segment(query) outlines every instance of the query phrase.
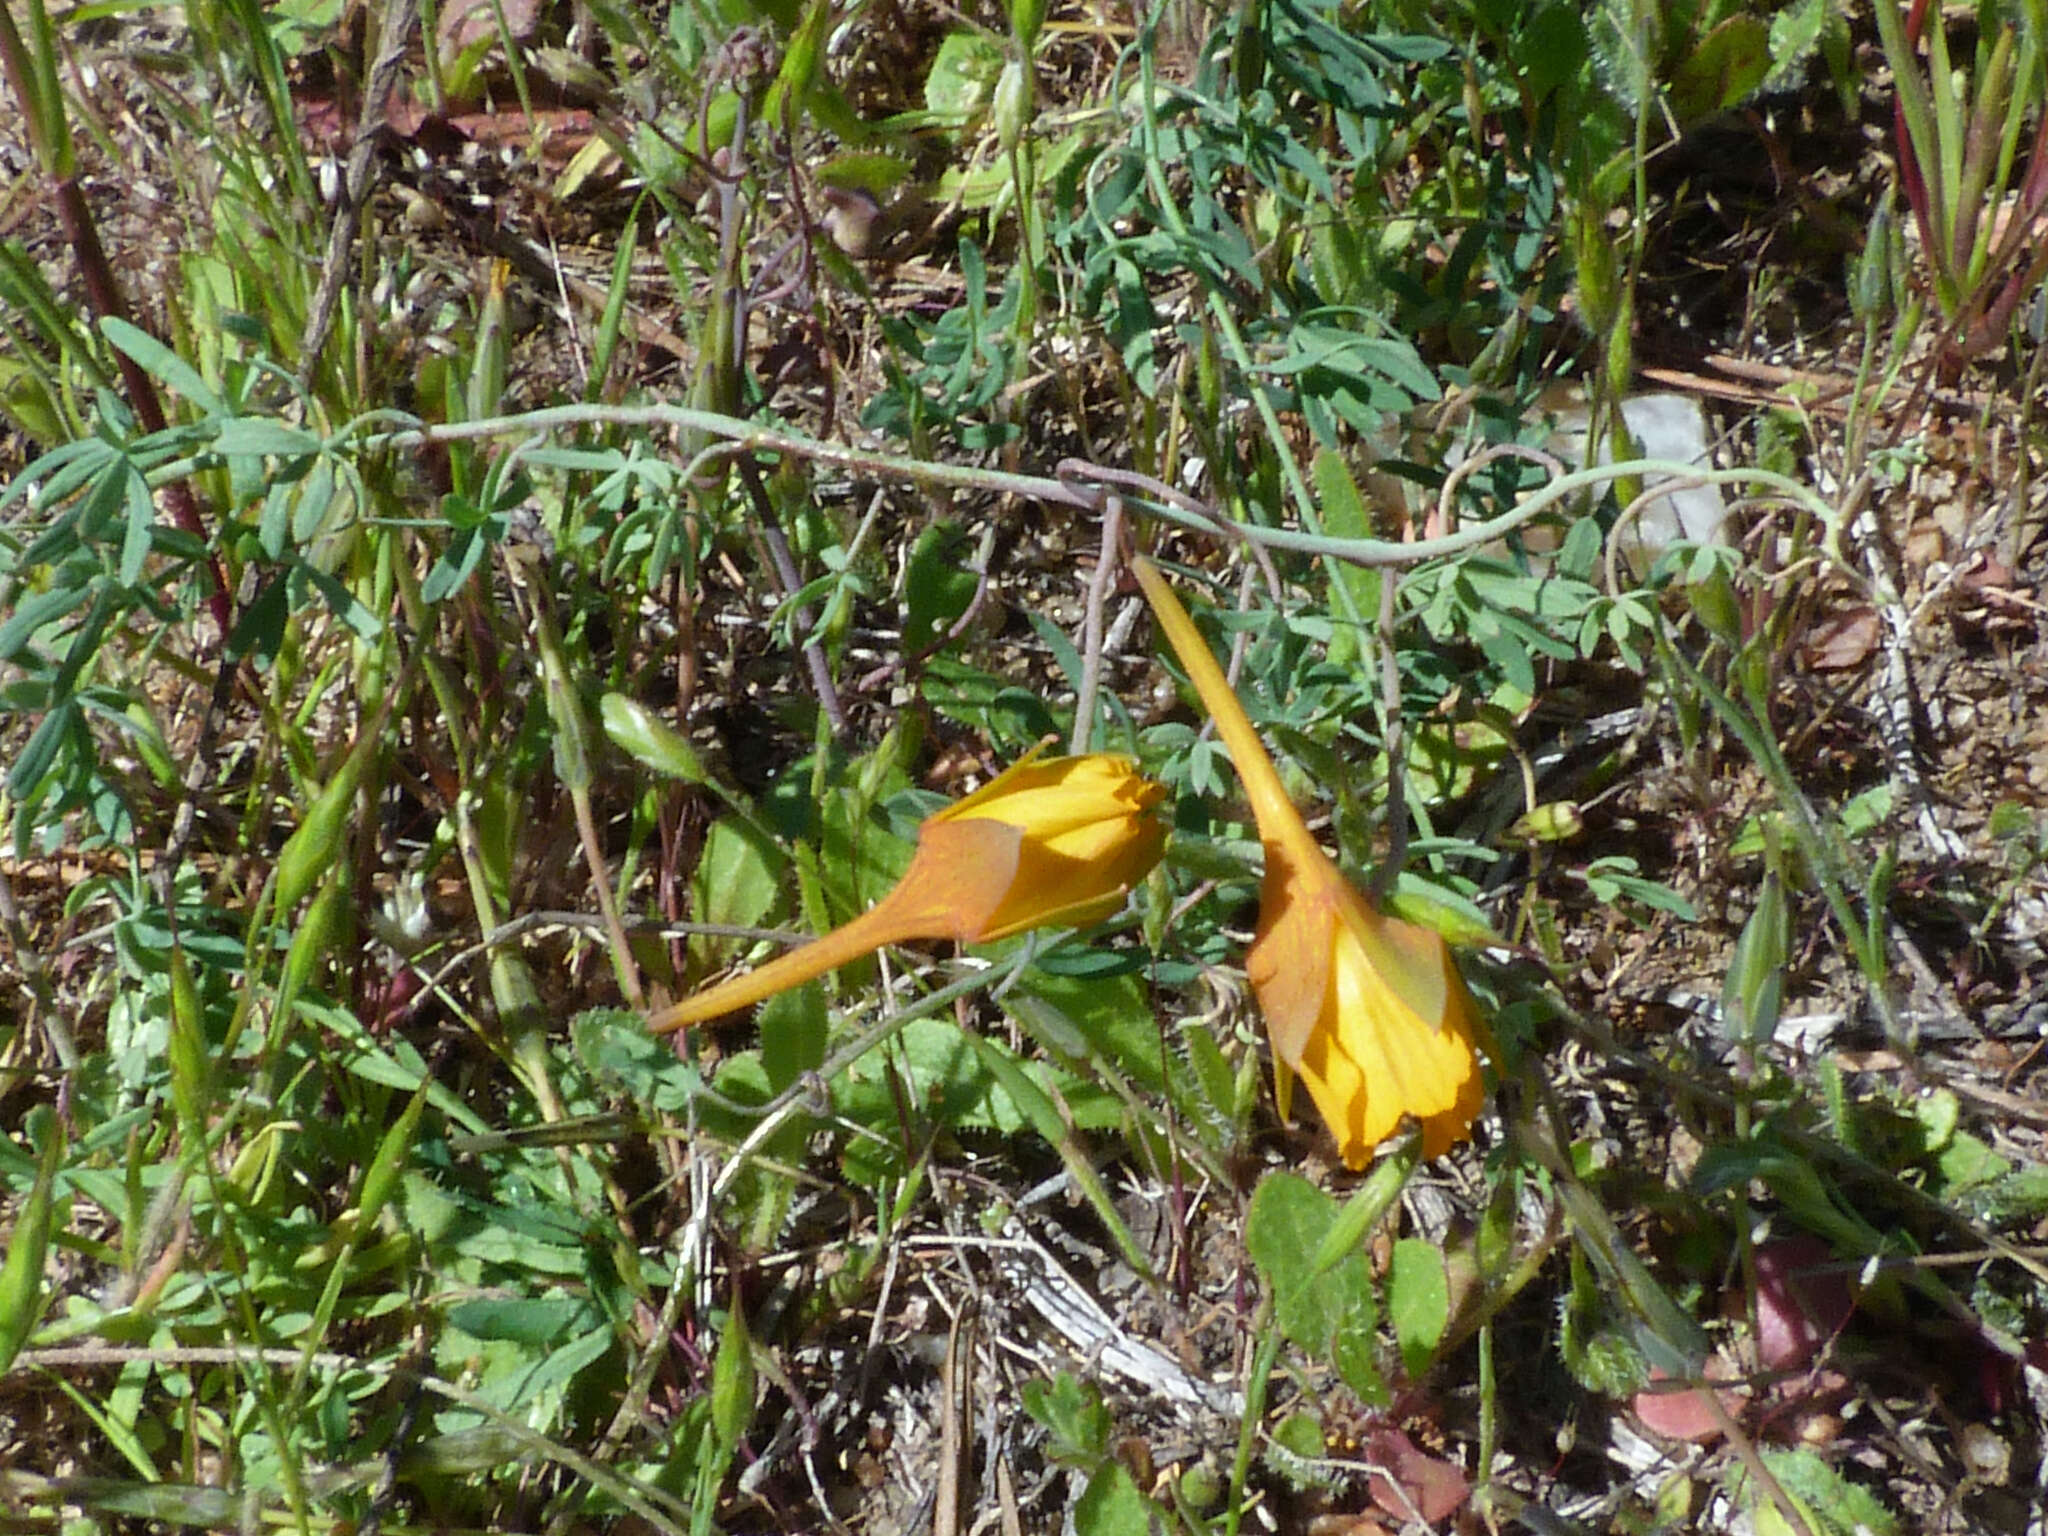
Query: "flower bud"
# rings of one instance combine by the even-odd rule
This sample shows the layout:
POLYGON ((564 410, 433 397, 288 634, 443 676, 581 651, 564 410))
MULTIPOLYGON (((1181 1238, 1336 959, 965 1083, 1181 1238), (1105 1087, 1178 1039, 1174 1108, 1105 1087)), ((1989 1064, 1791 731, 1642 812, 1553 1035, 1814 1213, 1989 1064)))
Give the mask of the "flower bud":
POLYGON ((1028 59, 1033 51, 1044 22, 1047 8, 1046 0, 1010 0, 1009 11, 1012 33, 1024 56, 1028 59))
POLYGON ((1001 147, 1006 153, 1016 148, 1030 119, 1032 103, 1031 81, 1028 63, 1013 59, 1005 64, 995 86, 992 104, 992 117, 1001 147))

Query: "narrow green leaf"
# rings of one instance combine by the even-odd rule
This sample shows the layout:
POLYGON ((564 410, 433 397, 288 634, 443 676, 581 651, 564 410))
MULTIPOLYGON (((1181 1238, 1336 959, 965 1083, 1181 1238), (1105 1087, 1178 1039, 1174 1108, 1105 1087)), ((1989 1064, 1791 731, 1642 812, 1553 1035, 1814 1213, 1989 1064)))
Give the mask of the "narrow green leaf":
POLYGON ((592 784, 591 733, 587 711, 563 654, 561 641, 545 596, 535 602, 536 632, 541 658, 545 701, 553 733, 553 755, 557 778, 573 793, 586 793, 592 784))
POLYGON ((186 1156, 194 1159, 203 1153, 207 1141, 209 1108, 211 1104, 211 1064, 205 1035, 203 1005, 183 944, 173 943, 169 956, 170 1012, 167 1054, 173 1104, 186 1156))
POLYGON ((1774 868, 1766 873, 1760 886, 1757 902, 1734 947, 1723 995, 1723 1026, 1730 1039, 1754 1048, 1771 1040, 1778 1022, 1791 943, 1790 915, 1782 880, 1774 868))
POLYGON ((586 399, 598 398, 608 377, 616 351, 630 294, 633 259, 639 248, 637 240, 640 204, 636 203, 617 239, 614 262, 599 325, 594 338, 586 399))
POLYGON ((428 1095, 427 1087, 423 1084, 413 1095, 396 1121, 387 1129, 371 1162, 364 1174, 358 1195, 356 1231, 359 1241, 370 1232, 395 1190, 409 1158, 428 1095))
POLYGON ((127 477, 125 498, 128 515, 118 574, 121 585, 132 588, 140 581, 151 546, 155 522, 154 502, 147 482, 140 473, 131 468, 127 477))
POLYGON ((600 702, 600 717, 605 732, 612 742, 648 768, 684 783, 702 785, 709 782, 709 774, 699 753, 689 739, 665 723, 650 709, 620 692, 605 693, 600 702))
POLYGON ((226 416, 226 404, 192 366, 156 338, 130 322, 108 315, 100 320, 99 329, 106 339, 150 374, 210 416, 226 416))
POLYGON ((1309 1265, 1310 1277, 1324 1274, 1348 1256, 1360 1253, 1365 1239, 1397 1199, 1417 1164, 1413 1142, 1401 1153, 1385 1158, 1358 1188, 1323 1236, 1309 1265))
POLYGON ((1048 1144, 1058 1147, 1067 1139, 1067 1127, 1050 1097, 1031 1079, 1022 1066, 1007 1050, 979 1035, 971 1033, 965 1036, 970 1047, 996 1081, 1017 1111, 1048 1144))
POLYGON ((727 1454, 735 1450, 750 1425, 755 1406, 756 1380, 752 1340, 743 1309, 736 1304, 729 1311, 713 1363, 710 1402, 712 1427, 727 1454))
POLYGON ((1386 1283, 1388 1312, 1409 1378, 1417 1378, 1428 1368, 1449 1321, 1449 1285, 1443 1252, 1435 1245, 1417 1238, 1405 1238, 1396 1243, 1386 1283))
POLYGON ((12 662, 18 660, 38 631, 81 605, 90 594, 90 586, 61 584, 47 591, 26 596, 17 603, 13 613, 0 626, 0 661, 12 662))
POLYGON ((34 1183, 17 1211, 4 1262, 0 1264, 0 1377, 4 1377, 36 1326, 42 1312, 44 1268, 52 1225, 55 1178, 64 1160, 65 1140, 62 1126, 48 1105, 35 1105, 25 1118, 24 1127, 38 1154, 34 1183))
POLYGON ((300 488, 291 514, 291 531, 294 541, 301 545, 309 543, 321 530, 336 499, 336 471, 333 459, 323 455, 315 463, 300 488))
POLYGON ((322 446, 321 439, 272 418, 258 417, 233 417, 222 421, 212 444, 215 451, 226 457, 267 456, 298 458, 317 454, 322 446))

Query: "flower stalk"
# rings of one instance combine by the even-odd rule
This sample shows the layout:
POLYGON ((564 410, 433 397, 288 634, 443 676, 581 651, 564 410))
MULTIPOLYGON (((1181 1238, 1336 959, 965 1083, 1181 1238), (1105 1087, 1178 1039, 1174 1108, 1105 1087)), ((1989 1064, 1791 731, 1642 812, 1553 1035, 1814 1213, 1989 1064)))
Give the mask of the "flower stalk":
POLYGON ((1194 623, 1155 566, 1141 555, 1131 565, 1165 635, 1183 664, 1236 767, 1259 828, 1265 859, 1258 928, 1245 962, 1247 975, 1265 1018, 1275 1057, 1276 1098, 1283 1118, 1290 1114, 1293 1081, 1298 1075, 1335 1134, 1346 1165, 1355 1169, 1411 1115, 1421 1124, 1423 1157, 1436 1157, 1467 1136, 1484 1097, 1476 1043, 1485 1036, 1477 1008, 1438 933, 1385 915, 1343 877, 1296 812, 1273 762, 1194 623))

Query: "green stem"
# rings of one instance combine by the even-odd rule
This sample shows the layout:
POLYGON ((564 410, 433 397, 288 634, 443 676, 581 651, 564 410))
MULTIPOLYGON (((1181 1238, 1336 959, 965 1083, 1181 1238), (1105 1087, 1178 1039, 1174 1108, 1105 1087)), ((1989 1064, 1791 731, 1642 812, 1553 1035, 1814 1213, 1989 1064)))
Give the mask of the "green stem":
POLYGON ((1242 1512, 1244 1489, 1249 1473, 1253 1451, 1264 1419, 1268 1380, 1276 1362, 1281 1340, 1281 1330, 1275 1317, 1272 1301, 1269 1296, 1262 1304, 1255 1323, 1261 1331, 1245 1392, 1245 1404, 1225 1515, 1224 1536, 1237 1536, 1242 1512))
MULTIPOLYGON (((717 435, 742 454, 789 454, 854 474, 936 488, 973 490, 1089 511, 1098 509, 1104 490, 1088 477, 1092 465, 1068 463, 1069 477, 1055 478, 866 451, 687 407, 663 405, 623 406, 589 402, 451 424, 410 425, 353 439, 359 451, 410 450, 426 445, 599 426, 673 428, 717 435)), ((1663 459, 1633 459, 1562 474, 1495 519, 1438 538, 1403 542, 1363 538, 1352 539, 1232 522, 1220 512, 1193 504, 1148 500, 1119 484, 1126 506, 1175 525, 1252 544, 1374 567, 1403 567, 1462 553, 1503 536, 1580 491, 1632 476, 1683 479, 1704 486, 1749 486, 1755 493, 1780 496, 1822 518, 1828 525, 1827 552, 1839 562, 1838 509, 1808 486, 1789 477, 1757 468, 1710 469, 1663 459)), ((158 465, 147 477, 152 488, 225 463, 215 454, 199 454, 158 465)), ((349 428, 322 448, 344 447, 349 428)))

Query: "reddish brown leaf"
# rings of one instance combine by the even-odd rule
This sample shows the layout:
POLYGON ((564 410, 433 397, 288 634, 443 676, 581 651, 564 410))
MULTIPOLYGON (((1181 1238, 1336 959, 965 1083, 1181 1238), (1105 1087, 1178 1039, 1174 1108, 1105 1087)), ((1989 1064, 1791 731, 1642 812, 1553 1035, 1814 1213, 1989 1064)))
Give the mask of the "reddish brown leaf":
MULTIPOLYGON (((1662 1372, 1652 1369, 1652 1386, 1634 1396, 1632 1407, 1646 1428, 1667 1438, 1697 1442, 1710 1441, 1723 1433, 1723 1418, 1715 1413, 1708 1391, 1703 1388, 1660 1388, 1654 1384, 1670 1379, 1662 1372)), ((1723 1410, 1731 1418, 1742 1410, 1742 1396, 1730 1390, 1717 1393, 1723 1410)), ((1726 1379, 1730 1369, 1718 1356, 1708 1361, 1704 1375, 1710 1380, 1726 1379)))
MULTIPOLYGON (((450 61, 475 42, 498 37, 498 26, 492 0, 453 0, 441 13, 437 36, 441 59, 450 61)), ((536 33, 539 14, 539 0, 501 0, 507 30, 515 41, 528 42, 536 33)))
POLYGON ((1881 621, 1876 610, 1868 606, 1856 606, 1831 615, 1817 622, 1806 636, 1804 652, 1807 665, 1816 671, 1845 670, 1861 665, 1875 650, 1881 631, 1881 621))
POLYGON ((1417 1515, 1430 1524, 1445 1518, 1463 1506, 1470 1493, 1470 1484, 1459 1466, 1421 1451, 1403 1431, 1388 1425, 1368 1432, 1363 1451, 1376 1468, 1369 1481, 1370 1496, 1381 1509, 1404 1520, 1417 1515))
POLYGON ((1755 1252, 1758 1361, 1767 1370, 1796 1370, 1805 1366, 1848 1321, 1854 1305, 1845 1274, 1831 1267, 1834 1257, 1824 1242, 1807 1235, 1760 1244, 1755 1252))

